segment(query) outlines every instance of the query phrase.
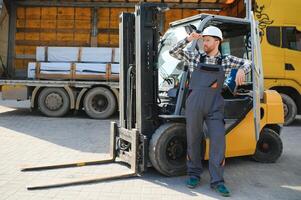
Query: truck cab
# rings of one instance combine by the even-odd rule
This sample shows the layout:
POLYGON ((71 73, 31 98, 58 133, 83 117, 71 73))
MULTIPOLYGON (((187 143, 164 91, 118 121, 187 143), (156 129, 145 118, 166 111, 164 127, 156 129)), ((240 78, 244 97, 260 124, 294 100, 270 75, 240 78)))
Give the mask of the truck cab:
POLYGON ((266 89, 272 89, 277 91, 281 94, 284 105, 285 125, 291 124, 294 120, 297 114, 301 114, 301 62, 300 58, 301 54, 301 24, 299 14, 301 10, 301 2, 297 0, 294 0, 287 2, 279 0, 256 0, 256 4, 254 6, 254 10, 255 16, 258 21, 261 35, 261 44, 263 64, 264 74, 264 85, 266 89))

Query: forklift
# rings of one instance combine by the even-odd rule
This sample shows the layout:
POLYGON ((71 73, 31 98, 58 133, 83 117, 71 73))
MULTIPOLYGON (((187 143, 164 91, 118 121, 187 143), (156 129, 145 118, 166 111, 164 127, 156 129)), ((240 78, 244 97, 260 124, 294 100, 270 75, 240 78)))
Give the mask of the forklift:
MULTIPOLYGON (((226 157, 251 156, 257 161, 267 163, 275 162, 280 156, 282 152, 282 142, 280 138, 281 126, 283 122, 283 107, 281 96, 275 91, 269 90, 263 91, 263 83, 259 32, 251 8, 251 2, 246 0, 246 18, 238 18, 208 14, 201 14, 171 23, 168 31, 163 36, 159 35, 161 31, 162 14, 168 7, 161 3, 142 3, 136 6, 134 13, 121 13, 120 18, 119 30, 120 46, 120 119, 119 124, 111 121, 110 140, 110 158, 105 160, 72 163, 57 165, 25 168, 21 171, 31 171, 114 163, 121 163, 130 167, 127 172, 116 175, 104 175, 90 179, 81 179, 72 181, 41 185, 29 186, 27 190, 33 190, 60 187, 140 176, 150 167, 154 167, 160 173, 167 176, 178 176, 186 173, 186 139, 185 116, 185 101, 188 89, 190 73, 185 63, 180 63, 177 67, 179 72, 178 76, 163 77, 170 87, 163 96, 159 83, 159 73, 161 65, 168 66, 162 58, 172 43, 176 40, 174 36, 178 36, 179 30, 183 33, 183 38, 192 31, 201 31, 209 25, 218 26, 222 31, 229 48, 234 45, 237 38, 241 39, 241 49, 235 52, 242 53, 252 61, 252 71, 246 84, 238 87, 235 95, 224 93, 225 103, 226 148, 226 157)), ((207 137, 203 142, 203 158, 208 161, 209 143, 207 137)), ((199 44, 195 42, 188 48, 197 48, 201 51, 199 44)))

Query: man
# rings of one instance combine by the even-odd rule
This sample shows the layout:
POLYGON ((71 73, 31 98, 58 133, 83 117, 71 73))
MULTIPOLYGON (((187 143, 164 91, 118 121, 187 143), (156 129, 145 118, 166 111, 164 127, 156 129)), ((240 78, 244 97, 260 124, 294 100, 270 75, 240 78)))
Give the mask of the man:
POLYGON ((247 60, 228 55, 222 56, 219 47, 223 39, 222 33, 220 29, 213 26, 209 26, 200 34, 193 32, 183 40, 178 42, 175 47, 170 50, 170 55, 180 60, 184 60, 189 66, 191 73, 189 88, 189 94, 186 103, 186 108, 185 113, 186 117, 187 137, 187 176, 188 174, 187 185, 190 188, 195 188, 200 182, 200 176, 203 170, 201 160, 201 142, 203 138, 203 121, 206 123, 210 140, 209 165, 209 170, 211 178, 210 186, 223 196, 230 196, 230 192, 224 184, 224 180, 223 176, 225 161, 225 135, 224 112, 224 100, 221 93, 225 78, 230 74, 231 69, 237 69, 235 81, 237 85, 241 85, 245 80, 245 75, 250 71, 251 62, 247 60), (203 39, 203 47, 204 53, 200 53, 196 49, 190 50, 185 49, 188 43, 199 39, 203 39))

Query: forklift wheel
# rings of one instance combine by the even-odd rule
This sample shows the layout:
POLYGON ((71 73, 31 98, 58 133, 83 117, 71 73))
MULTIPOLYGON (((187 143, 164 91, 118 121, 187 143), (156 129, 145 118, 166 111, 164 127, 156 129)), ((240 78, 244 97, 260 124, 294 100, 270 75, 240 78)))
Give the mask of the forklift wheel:
POLYGON ((268 128, 264 128, 257 143, 257 145, 255 153, 253 157, 256 161, 264 163, 272 163, 276 161, 280 156, 282 153, 283 147, 281 139, 279 135, 273 130, 268 128))
POLYGON ((186 149, 187 145, 186 138, 186 128, 185 124, 181 123, 168 123, 160 126, 155 132, 152 137, 150 141, 149 148, 149 156, 152 164, 155 169, 161 173, 167 176, 176 176, 185 174, 186 170, 186 149))

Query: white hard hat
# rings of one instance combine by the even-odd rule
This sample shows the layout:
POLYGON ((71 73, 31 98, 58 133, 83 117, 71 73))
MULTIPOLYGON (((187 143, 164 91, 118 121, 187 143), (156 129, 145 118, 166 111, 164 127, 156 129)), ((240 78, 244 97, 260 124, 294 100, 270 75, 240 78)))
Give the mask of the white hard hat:
POLYGON ((223 40, 222 31, 218 28, 214 26, 210 26, 208 27, 203 30, 203 31, 202 35, 205 36, 214 36, 220 38, 222 40, 223 40))

